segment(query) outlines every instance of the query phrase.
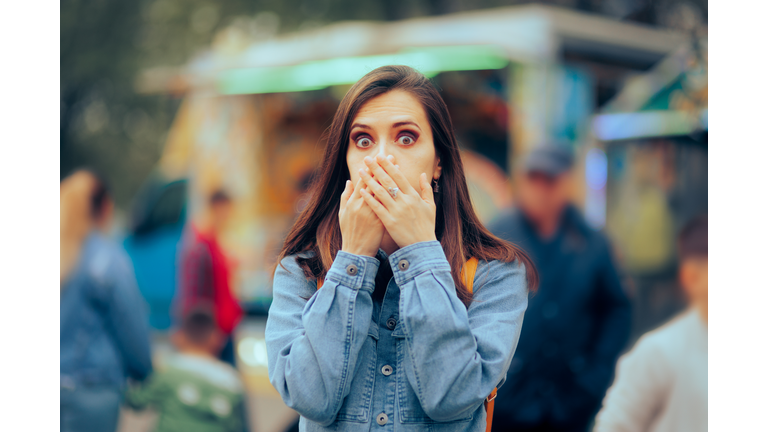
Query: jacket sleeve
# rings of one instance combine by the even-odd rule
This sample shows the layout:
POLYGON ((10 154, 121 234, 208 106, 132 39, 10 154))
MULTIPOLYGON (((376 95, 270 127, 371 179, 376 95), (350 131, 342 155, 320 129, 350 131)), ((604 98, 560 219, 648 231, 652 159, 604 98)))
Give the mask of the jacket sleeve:
POLYGON ((434 420, 443 422, 464 418, 479 407, 494 388, 503 383, 517 345, 528 300, 524 265, 517 262, 507 263, 492 261, 478 269, 473 286, 475 295, 469 309, 459 300, 446 258, 439 241, 415 243, 396 252, 389 258, 396 281, 401 288, 400 310, 406 344, 405 374, 425 413, 434 420))
POLYGON ((107 322, 112 331, 123 359, 128 375, 137 380, 142 380, 152 372, 152 366, 149 335, 149 329, 146 304, 138 289, 132 266, 128 257, 118 254, 113 262, 111 276, 112 286, 108 305, 107 322))
POLYGON ((287 405, 308 419, 326 426, 332 423, 351 387, 351 381, 358 359, 358 355, 366 339, 370 325, 373 305, 371 295, 375 287, 375 279, 379 264, 376 258, 351 254, 339 251, 320 290, 316 290, 316 283, 307 281, 294 256, 285 258, 278 267, 274 276, 273 295, 265 332, 268 355, 268 365, 270 381, 287 405))
POLYGON ((596 419, 594 432, 638 432, 647 431, 655 415, 666 401, 669 383, 672 382, 669 370, 660 349, 649 338, 642 338, 634 349, 622 357, 618 364, 616 380, 608 392, 603 402, 603 406, 596 419))
POLYGON ((609 386, 616 362, 628 339, 631 325, 631 305, 621 283, 607 240, 603 239, 602 247, 602 262, 601 271, 598 277, 596 299, 599 319, 592 349, 588 354, 588 368, 577 378, 580 384, 596 398, 601 398, 604 394, 605 389, 609 386))

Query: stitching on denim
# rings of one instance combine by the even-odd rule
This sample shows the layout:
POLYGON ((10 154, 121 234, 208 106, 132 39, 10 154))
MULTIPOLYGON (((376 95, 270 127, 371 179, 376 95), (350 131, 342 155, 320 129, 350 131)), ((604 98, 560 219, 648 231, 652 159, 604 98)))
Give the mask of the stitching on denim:
POLYGON ((376 367, 378 359, 378 351, 374 348, 370 367, 371 371, 369 373, 366 377, 369 381, 366 381, 365 386, 366 392, 367 390, 365 405, 366 405, 363 411, 363 421, 369 421, 372 409, 373 401, 373 396, 375 388, 376 367))
POLYGON ((433 248, 440 247, 442 250, 442 246, 439 243, 435 244, 431 241, 429 242, 422 242, 407 246, 404 248, 394 252, 389 258, 391 259, 392 257, 399 256, 424 248, 433 248), (406 251, 402 250, 407 248, 411 248, 406 251))
MULTIPOLYGON (((341 270, 337 271, 333 267, 327 274, 327 278, 353 290, 358 290, 364 287, 371 289, 371 284, 366 284, 365 277, 367 271, 374 268, 378 271, 378 260, 374 263, 362 257, 351 255, 353 256, 341 256, 341 259, 346 260, 357 266, 359 271, 356 276, 349 276, 341 270), (369 268, 369 264, 374 267, 369 268)), ((375 289, 375 283, 373 285, 375 289)))
POLYGON ((348 375, 349 357, 351 349, 353 333, 352 329, 352 325, 357 295, 357 291, 354 291, 350 297, 350 301, 347 325, 347 332, 345 340, 344 359, 342 370, 341 382, 334 402, 334 406, 338 406, 339 408, 342 400, 342 395, 345 387, 346 387, 348 375))
POLYGON ((419 265, 412 269, 400 273, 400 277, 395 276, 396 280, 401 279, 400 286, 404 285, 408 283, 412 280, 426 273, 434 272, 435 270, 450 271, 450 266, 442 260, 432 260, 425 263, 419 263, 419 265), (433 265, 436 261, 439 265, 433 265))
POLYGON ((430 271, 430 269, 426 268, 423 269, 413 270, 412 273, 406 275, 399 278, 395 278, 397 283, 397 279, 401 279, 401 282, 397 285, 402 286, 403 286, 409 283, 417 277, 425 273, 430 271))
MULTIPOLYGON (((432 266, 430 267, 438 266, 442 266, 450 268, 450 265, 445 258, 432 258, 414 257, 420 260, 412 267, 415 268, 419 268, 425 266, 432 266)), ((398 264, 401 260, 406 258, 401 258, 395 261, 388 261, 394 272, 396 270, 402 272, 402 271, 398 269, 398 264)), ((407 273, 413 269, 409 269, 404 272, 407 273)))
MULTIPOLYGON (((423 394, 420 381, 419 374, 417 368, 417 364, 413 355, 413 351, 411 348, 413 344, 411 332, 408 324, 406 319, 402 319, 404 315, 401 315, 401 317, 404 329, 406 344, 406 348, 408 351, 408 356, 411 360, 414 372, 419 402, 420 404, 423 399, 423 394)), ((404 296, 401 295, 400 306, 400 311, 405 311, 404 302, 404 296)))

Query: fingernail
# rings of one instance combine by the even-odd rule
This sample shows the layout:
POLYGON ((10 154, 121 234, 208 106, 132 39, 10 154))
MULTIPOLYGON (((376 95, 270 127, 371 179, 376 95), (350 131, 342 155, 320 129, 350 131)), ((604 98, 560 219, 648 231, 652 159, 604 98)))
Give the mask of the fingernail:
POLYGON ((394 160, 394 156, 393 155, 389 155, 388 154, 387 159, 391 161, 394 160))
POLYGON ((395 167, 399 169, 400 168, 399 165, 396 164, 395 167))
POLYGON ((369 164, 373 162, 373 160, 370 156, 366 156, 364 159, 365 163, 369 164))
POLYGON ((359 170, 360 175, 361 174, 366 174, 366 171, 361 168, 359 170))

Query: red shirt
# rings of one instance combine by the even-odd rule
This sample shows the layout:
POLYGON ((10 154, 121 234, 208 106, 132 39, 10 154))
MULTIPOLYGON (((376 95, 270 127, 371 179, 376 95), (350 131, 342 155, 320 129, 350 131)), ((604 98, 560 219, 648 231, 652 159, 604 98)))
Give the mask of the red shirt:
POLYGON ((179 292, 181 315, 200 304, 208 303, 213 305, 218 325, 224 333, 231 334, 242 317, 242 310, 239 304, 231 292, 229 282, 230 273, 226 257, 215 236, 203 233, 191 224, 181 251, 181 270, 179 292))

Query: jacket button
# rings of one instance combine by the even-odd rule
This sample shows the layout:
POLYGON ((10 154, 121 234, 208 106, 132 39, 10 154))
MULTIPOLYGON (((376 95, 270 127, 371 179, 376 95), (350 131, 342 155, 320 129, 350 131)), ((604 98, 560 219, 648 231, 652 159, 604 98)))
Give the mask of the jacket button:
POLYGON ((350 276, 354 276, 357 274, 358 270, 358 268, 353 264, 351 264, 347 266, 346 271, 350 276))
POLYGON ((402 271, 406 271, 409 267, 409 263, 407 260, 403 259, 398 262, 398 268, 402 271))
POLYGON ((387 414, 383 413, 380 413, 377 417, 376 421, 377 421, 378 424, 383 426, 383 425, 387 424, 388 420, 388 418, 387 414))
POLYGON ((392 317, 391 317, 386 321, 386 325, 388 329, 392 330, 396 327, 397 321, 392 317))
POLYGON ((381 370, 382 374, 386 376, 390 376, 392 373, 393 372, 393 368, 389 365, 384 365, 381 370))

